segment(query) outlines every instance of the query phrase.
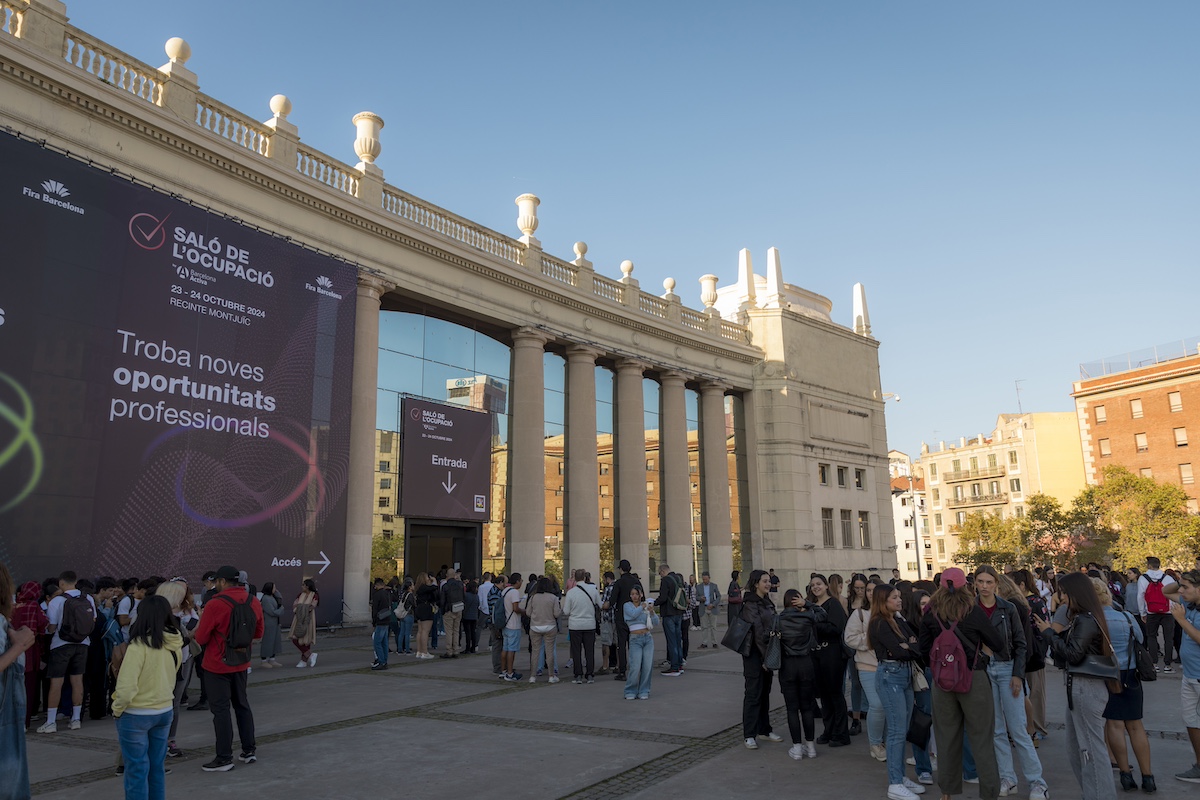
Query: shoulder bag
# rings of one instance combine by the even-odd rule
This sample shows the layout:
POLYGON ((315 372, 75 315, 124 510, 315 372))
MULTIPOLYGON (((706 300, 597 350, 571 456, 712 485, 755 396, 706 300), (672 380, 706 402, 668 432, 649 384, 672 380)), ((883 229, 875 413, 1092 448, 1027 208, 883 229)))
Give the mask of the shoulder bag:
POLYGON ((1146 646, 1137 640, 1133 626, 1132 618, 1128 613, 1124 614, 1130 618, 1129 637, 1133 666, 1140 681, 1145 682, 1152 682, 1157 680, 1157 674, 1155 670, 1155 663, 1152 659, 1146 646))
POLYGON ((776 671, 781 668, 782 652, 781 634, 779 615, 776 615, 769 633, 766 654, 763 661, 764 668, 771 671, 776 671))
POLYGON ((752 625, 743 619, 740 613, 733 617, 721 642, 722 646, 740 654, 744 651, 745 645, 752 633, 752 625))

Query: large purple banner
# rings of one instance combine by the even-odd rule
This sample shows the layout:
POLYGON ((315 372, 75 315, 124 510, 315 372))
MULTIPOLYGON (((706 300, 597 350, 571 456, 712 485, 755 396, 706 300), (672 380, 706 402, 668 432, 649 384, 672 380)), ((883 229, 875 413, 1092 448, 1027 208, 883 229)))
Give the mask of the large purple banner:
POLYGON ((228 563, 245 570, 258 586, 271 579, 291 598, 304 577, 315 577, 322 596, 321 622, 340 618, 344 562, 346 485, 356 269, 5 134, 0 137, 0 214, 6 234, 0 261, 0 555, 18 580, 40 580, 68 568, 89 576, 185 576, 196 586, 203 571, 228 563))

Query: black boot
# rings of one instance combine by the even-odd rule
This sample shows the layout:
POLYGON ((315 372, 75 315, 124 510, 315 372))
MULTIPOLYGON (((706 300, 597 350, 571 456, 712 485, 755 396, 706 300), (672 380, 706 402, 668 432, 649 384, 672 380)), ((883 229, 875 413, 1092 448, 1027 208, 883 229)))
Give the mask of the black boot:
POLYGON ((1157 789, 1155 779, 1153 775, 1142 775, 1142 790, 1146 793, 1155 793, 1157 789))
POLYGON ((1137 784, 1133 777, 1132 772, 1123 772, 1119 772, 1119 778, 1122 790, 1131 791, 1137 789, 1137 784))
POLYGON ((861 722, 856 718, 852 720, 849 728, 849 732, 852 736, 861 734, 861 722))

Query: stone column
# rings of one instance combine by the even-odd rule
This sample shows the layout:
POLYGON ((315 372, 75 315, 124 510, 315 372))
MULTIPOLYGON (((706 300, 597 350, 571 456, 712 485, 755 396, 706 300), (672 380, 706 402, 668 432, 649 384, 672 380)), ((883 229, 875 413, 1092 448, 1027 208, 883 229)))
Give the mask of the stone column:
POLYGON ((620 359, 616 365, 616 420, 617 518, 615 550, 615 561, 628 560, 634 570, 648 586, 649 555, 645 458, 645 432, 643 386, 644 363, 629 359, 620 359))
POLYGON ((370 612, 367 602, 370 586, 373 516, 375 509, 376 415, 377 403, 380 299, 393 285, 375 277, 359 274, 357 289, 353 366, 344 576, 344 595, 347 605, 343 622, 354 624, 370 624, 370 612))
POLYGON ((684 374, 666 370, 660 374, 662 405, 660 416, 660 490, 663 521, 661 536, 664 543, 663 557, 673 570, 686 576, 690 573, 693 559, 691 507, 684 374))
POLYGON ((599 518, 595 364, 600 352, 580 345, 567 347, 566 398, 566 488, 567 546, 565 554, 564 577, 573 569, 581 568, 592 572, 594 579, 599 580, 599 518))
POLYGON ((729 472, 728 442, 724 402, 724 385, 706 382, 701 388, 700 430, 703 461, 701 479, 703 502, 704 541, 709 571, 714 582, 727 581, 732 569, 732 531, 729 486, 730 477, 729 472))
POLYGON ((544 379, 544 347, 549 338, 548 334, 531 327, 523 327, 513 331, 513 364, 509 447, 508 560, 510 569, 527 577, 530 573, 543 574, 545 565, 545 516, 544 379))

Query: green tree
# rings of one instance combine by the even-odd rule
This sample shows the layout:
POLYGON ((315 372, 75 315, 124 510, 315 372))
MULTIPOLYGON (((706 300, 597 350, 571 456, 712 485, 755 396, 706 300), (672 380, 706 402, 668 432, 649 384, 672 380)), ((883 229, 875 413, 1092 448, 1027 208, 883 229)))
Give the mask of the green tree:
POLYGON ((1101 484, 1087 487, 1076 499, 1075 506, 1080 528, 1099 541, 1109 543, 1114 567, 1143 566, 1146 556, 1157 556, 1167 565, 1190 566, 1200 547, 1200 518, 1189 514, 1187 507, 1187 495, 1180 486, 1156 482, 1153 478, 1141 477, 1120 466, 1109 466, 1103 470, 1101 484))
POLYGON ((986 563, 998 567, 1020 563, 1023 539, 1023 524, 1015 517, 1004 519, 997 514, 982 512, 968 514, 959 530, 959 549, 955 561, 971 569, 986 563))
POLYGON ((389 578, 397 575, 397 561, 402 551, 402 540, 394 535, 387 538, 376 532, 372 538, 372 553, 371 572, 372 578, 377 577, 389 578))

